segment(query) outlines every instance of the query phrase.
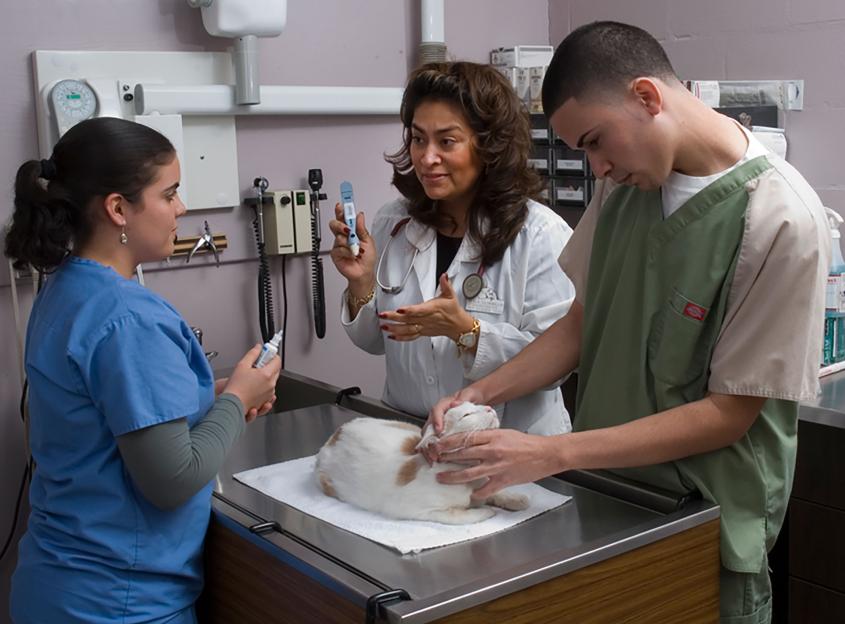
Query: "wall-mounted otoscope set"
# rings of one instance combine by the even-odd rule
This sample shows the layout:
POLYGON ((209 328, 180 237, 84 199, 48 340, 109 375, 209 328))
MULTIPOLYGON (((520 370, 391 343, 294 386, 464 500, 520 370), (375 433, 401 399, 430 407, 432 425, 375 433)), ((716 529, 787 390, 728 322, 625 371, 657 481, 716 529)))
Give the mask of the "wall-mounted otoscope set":
MULTIPOLYGON (((268 180, 263 177, 256 177, 253 184, 254 197, 244 199, 245 205, 253 207, 255 216, 253 222, 259 261, 258 292, 259 300, 259 321, 263 340, 268 342, 275 332, 272 285, 269 256, 282 255, 282 275, 284 308, 283 315, 283 330, 285 330, 287 311, 286 282, 286 256, 292 254, 310 254, 312 308, 315 334, 319 338, 324 338, 326 331, 326 320, 323 263, 319 256, 321 241, 320 201, 328 198, 322 191, 323 178, 322 169, 310 169, 307 176, 309 189, 294 189, 270 190, 268 180)), ((284 362, 284 339, 282 339, 282 358, 284 362)))

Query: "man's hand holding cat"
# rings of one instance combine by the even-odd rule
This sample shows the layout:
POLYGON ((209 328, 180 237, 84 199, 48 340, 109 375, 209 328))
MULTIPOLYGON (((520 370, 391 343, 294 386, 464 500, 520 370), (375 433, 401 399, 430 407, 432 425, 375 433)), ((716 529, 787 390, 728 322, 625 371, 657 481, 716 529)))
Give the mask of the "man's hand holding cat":
POLYGON ((467 436, 457 435, 445 437, 432 446, 439 460, 458 463, 476 463, 472 466, 461 470, 440 472, 437 476, 438 482, 446 484, 466 483, 487 479, 485 484, 473 493, 473 499, 485 500, 499 490, 512 485, 532 482, 567 469, 563 456, 563 436, 545 436, 531 435, 513 430, 499 429, 474 432, 469 440, 467 436))
MULTIPOLYGON (((445 412, 451 408, 467 401, 481 405, 484 404, 483 398, 480 392, 471 386, 468 386, 457 393, 443 398, 438 401, 431 410, 427 419, 426 426, 430 425, 433 429, 436 436, 440 436, 443 431, 443 420, 445 412)), ((420 452, 430 465, 439 460, 438 445, 432 444, 428 444, 420 447, 420 452)))

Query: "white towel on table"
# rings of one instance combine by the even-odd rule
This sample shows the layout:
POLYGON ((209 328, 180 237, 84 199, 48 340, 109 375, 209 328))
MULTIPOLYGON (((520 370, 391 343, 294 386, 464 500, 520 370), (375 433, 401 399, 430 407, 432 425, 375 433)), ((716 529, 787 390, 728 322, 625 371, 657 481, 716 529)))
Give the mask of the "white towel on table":
POLYGON ((430 521, 396 520, 354 506, 324 494, 317 486, 314 471, 316 459, 316 455, 244 471, 233 475, 235 479, 281 502, 328 523, 394 549, 405 554, 464 541, 501 531, 561 505, 571 498, 534 484, 513 486, 508 490, 527 495, 530 501, 529 507, 521 511, 508 511, 496 509, 496 515, 479 523, 462 525, 448 525, 430 521))

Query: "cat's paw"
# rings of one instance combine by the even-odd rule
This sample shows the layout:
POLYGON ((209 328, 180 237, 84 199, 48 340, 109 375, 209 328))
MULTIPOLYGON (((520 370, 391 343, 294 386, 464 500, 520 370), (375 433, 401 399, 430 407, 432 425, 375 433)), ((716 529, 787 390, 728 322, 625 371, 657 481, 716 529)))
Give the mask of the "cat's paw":
POLYGON ((471 508, 452 507, 454 508, 431 510, 422 519, 430 520, 447 524, 469 524, 481 522, 494 516, 496 512, 489 507, 471 508))
POLYGON ((500 491, 487 499, 486 503, 490 505, 511 511, 520 511, 528 508, 530 503, 529 499, 526 495, 522 494, 513 493, 505 491, 500 491))

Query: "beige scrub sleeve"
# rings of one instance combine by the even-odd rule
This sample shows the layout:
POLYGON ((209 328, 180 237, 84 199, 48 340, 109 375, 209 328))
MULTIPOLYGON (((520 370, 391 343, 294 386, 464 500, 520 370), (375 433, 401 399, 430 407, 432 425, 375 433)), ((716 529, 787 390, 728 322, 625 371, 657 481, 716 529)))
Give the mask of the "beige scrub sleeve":
POLYGON ((818 391, 818 374, 823 334, 825 285, 830 259, 830 235, 822 204, 808 183, 789 164, 773 155, 768 155, 774 167, 748 185, 749 196, 744 233, 739 259, 728 297, 725 318, 711 358, 711 375, 707 389, 716 393, 801 401, 814 399, 818 391))

